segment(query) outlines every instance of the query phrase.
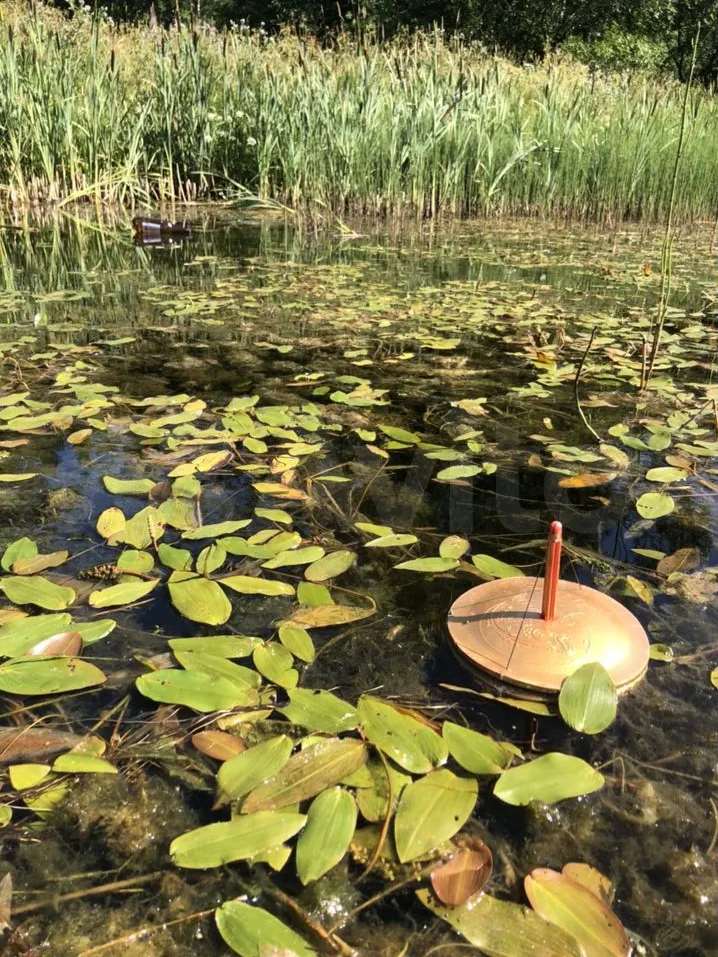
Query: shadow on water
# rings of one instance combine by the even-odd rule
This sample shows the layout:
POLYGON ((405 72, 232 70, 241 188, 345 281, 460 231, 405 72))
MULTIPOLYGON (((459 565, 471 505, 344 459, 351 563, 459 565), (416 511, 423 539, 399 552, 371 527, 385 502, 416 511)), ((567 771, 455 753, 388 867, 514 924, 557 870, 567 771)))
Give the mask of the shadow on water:
MULTIPOLYGON (((340 545, 356 546, 355 517, 421 533, 423 543, 436 546, 447 533, 467 536, 474 552, 497 555, 531 575, 540 571, 546 520, 559 516, 568 532, 566 576, 620 596, 645 625, 652 640, 673 647, 674 663, 652 662, 646 681, 622 700, 616 724, 596 739, 444 685, 479 687, 446 648, 447 607, 473 580, 395 572, 384 554, 367 556, 352 574, 351 588, 374 598, 377 616, 327 635, 300 682, 351 699, 368 690, 463 719, 477 730, 506 737, 525 750, 562 750, 604 765, 609 785, 599 794, 549 807, 507 808, 483 784, 473 828, 491 844, 496 864, 492 890, 521 900, 521 879, 532 868, 587 860, 615 881, 617 912, 646 952, 675 957, 707 957, 718 952, 718 867, 716 794, 717 692, 709 683, 718 617, 713 590, 688 592, 707 577, 671 588, 646 552, 699 548, 699 573, 718 565, 712 458, 701 459, 703 481, 676 489, 677 511, 648 523, 636 512, 636 484, 663 456, 648 447, 607 486, 567 489, 558 484, 567 473, 595 467, 574 453, 588 447, 572 402, 576 362, 594 324, 601 331, 582 386, 595 429, 616 446, 607 429, 624 419, 656 293, 660 237, 625 228, 612 234, 528 223, 447 224, 438 229, 311 237, 280 222, 237 222, 228 214, 198 209, 193 234, 169 245, 134 246, 127 224, 107 225, 72 217, 0 232, 0 346, 8 356, 19 342, 42 354, 52 347, 100 345, 101 357, 87 355, 90 374, 130 399, 185 392, 218 407, 238 395, 258 393, 268 405, 316 400, 332 415, 331 397, 366 380, 377 393, 385 420, 419 430, 439 443, 470 429, 459 402, 476 400, 472 424, 481 453, 499 469, 456 484, 435 482, 423 456, 409 448, 393 451, 389 468, 346 434, 326 449, 318 470, 343 465, 351 481, 322 494, 299 530, 308 539, 321 528, 340 545), (626 584, 632 575, 650 583, 650 604, 626 584), (568 450, 546 457, 547 435, 568 450)), ((99 881, 164 869, 164 876, 148 890, 106 900, 81 899, 21 923, 8 945, 12 954, 90 954, 106 940, 124 940, 107 954, 178 955, 226 953, 209 923, 181 920, 235 894, 263 895, 261 877, 240 880, 232 868, 189 876, 168 869, 167 847, 174 836, 210 820, 213 775, 206 761, 192 755, 174 765, 154 759, 175 717, 146 726, 152 709, 131 690, 147 659, 166 653, 166 637, 211 633, 160 601, 120 613, 118 630, 91 651, 111 677, 105 690, 40 711, 65 727, 86 730, 126 692, 130 696, 117 731, 135 751, 129 772, 108 780, 90 775, 40 831, 15 823, 4 831, 5 856, 24 904, 52 891, 66 895, 91 874, 99 881), (133 932, 164 921, 169 928, 144 939, 133 932)), ((0 487, 0 546, 28 534, 46 551, 69 547, 68 577, 113 558, 117 551, 98 542, 93 523, 107 507, 136 508, 137 501, 104 492, 102 475, 136 475, 138 440, 117 429, 76 447, 48 434, 9 457, 8 471, 41 471, 44 486, 0 487)), ((405 892, 362 915, 345 934, 364 954, 461 955, 466 949, 405 892)), ((697 315, 712 279, 705 235, 697 231, 680 239, 673 318, 697 315)), ((285 888, 320 918, 350 910, 361 900, 349 870, 341 868, 302 893, 288 876, 285 888)), ((252 509, 255 494, 246 475, 206 483, 202 521, 217 522, 252 509)), ((710 382, 715 341, 696 328, 682 345, 669 335, 675 378, 710 382)), ((228 628, 267 638, 287 608, 284 599, 241 600, 228 628)), ((348 405, 339 412, 355 430, 371 429, 375 409, 348 405)), ((650 424, 656 411, 632 400, 632 421, 650 424)), ((5 697, 4 719, 11 720, 22 703, 5 697)))

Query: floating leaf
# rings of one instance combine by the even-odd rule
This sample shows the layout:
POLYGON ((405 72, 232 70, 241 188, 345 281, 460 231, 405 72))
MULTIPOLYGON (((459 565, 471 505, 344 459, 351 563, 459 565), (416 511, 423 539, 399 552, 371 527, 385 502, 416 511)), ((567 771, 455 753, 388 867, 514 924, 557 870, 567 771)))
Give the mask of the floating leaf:
POLYGON ((458 567, 459 561, 456 559, 444 557, 430 557, 426 558, 415 559, 402 562, 394 566, 395 569, 408 570, 432 574, 448 571, 458 567))
POLYGON ((208 576, 221 567, 227 557, 227 553, 220 543, 215 542, 201 551, 197 558, 196 565, 197 572, 204 576, 208 576))
POLYGON ((523 571, 515 566, 506 563, 489 555, 484 554, 472 555, 472 562, 481 574, 488 578, 510 578, 524 575, 523 571))
POLYGON ((76 593, 72 588, 60 586, 40 576, 7 576, 0 579, 0 587, 9 601, 19 605, 32 604, 47 610, 58 611, 65 609, 75 601, 76 593))
POLYGON ((68 550, 62 550, 46 554, 39 554, 32 557, 24 558, 19 558, 13 563, 12 570, 14 574, 22 576, 33 575, 50 568, 57 567, 65 562, 69 556, 68 550))
POLYGON ((0 561, 0 567, 7 572, 11 572, 13 567, 14 563, 20 559, 31 558, 37 555, 39 550, 35 542, 25 536, 14 541, 7 546, 0 561))
POLYGON ((155 483, 150 479, 130 479, 132 480, 118 479, 107 475, 102 478, 103 484, 108 493, 131 496, 146 496, 153 487, 155 483))
POLYGON ((564 488, 590 488, 605 485, 610 483, 617 477, 615 472, 607 473, 582 473, 560 479, 558 483, 559 487, 564 488))
POLYGON ((295 592, 293 586, 283 582, 268 580, 257 577, 241 575, 233 575, 220 579, 222 585, 242 594, 252 595, 277 596, 293 596, 295 592))
MULTIPOLYGON (((404 788, 412 782, 411 776, 400 771, 389 762, 383 762, 374 758, 369 760, 361 770, 362 776, 365 772, 369 782, 362 781, 357 784, 356 798, 361 814, 367 821, 374 822, 384 821, 389 813, 393 814, 404 788), (391 809, 389 805, 389 798, 391 790, 391 809)), ((343 782, 348 784, 355 783, 353 778, 343 782)))
POLYGON ((457 559, 461 558, 468 550, 470 546, 468 541, 460 536, 452 535, 443 539, 439 546, 439 554, 441 558, 457 559))
POLYGON ((410 534, 390 534, 373 539, 365 543, 365 547, 370 548, 387 548, 404 547, 418 542, 418 538, 414 535, 410 534))
POLYGON ((334 787, 324 791, 314 799, 307 812, 307 823, 297 842, 296 857, 297 873, 301 882, 305 885, 320 878, 343 858, 347 851, 356 826, 357 810, 355 802, 350 793, 340 787, 334 787))
POLYGON ((565 875, 547 868, 538 868, 525 878, 524 884, 527 897, 537 914, 568 933, 577 941, 585 957, 627 957, 631 949, 630 942, 621 923, 606 904, 588 888, 565 875))
POLYGON ((605 782, 603 776, 583 760, 574 756, 553 752, 544 755, 523 765, 503 771, 494 788, 494 795, 509 804, 516 805, 526 805, 533 801, 551 804, 568 798, 585 795, 601 788, 605 782))
POLYGON ((334 785, 363 765, 367 759, 366 749, 361 741, 354 739, 337 739, 328 738, 295 754, 277 774, 252 791, 245 800, 242 809, 243 813, 281 808, 305 800, 334 785))
POLYGON ((647 492, 640 496, 636 503, 636 508, 640 516, 647 519, 657 519, 672 513, 675 507, 675 501, 667 493, 647 492))
POLYGON ((286 764, 292 751, 293 741, 284 734, 263 741, 224 763, 220 768, 217 775, 218 788, 222 801, 235 801, 243 797, 264 781, 280 771, 286 764))
POLYGON ((364 619, 373 615, 376 611, 376 607, 363 608, 355 606, 349 606, 333 604, 298 608, 292 615, 291 619, 292 623, 300 625, 308 629, 343 625, 364 619))
POLYGON ((153 570, 154 564, 154 560, 152 555, 145 551, 139 551, 134 549, 130 549, 123 552, 118 558, 115 566, 122 571, 131 574, 140 575, 144 575, 153 570))
POLYGON ((33 763, 19 764, 10 766, 8 770, 11 785, 14 790, 20 791, 29 789, 35 787, 48 777, 51 772, 51 767, 48 765, 33 763))
POLYGON ((279 627, 278 634, 279 640, 291 653, 305 662, 310 663, 314 660, 316 652, 312 639, 308 632, 300 626, 286 622, 279 627))
POLYGON ((710 676, 710 682, 714 687, 718 688, 718 668, 716 668, 711 671, 710 676))
POLYGON ((617 707, 617 690, 612 678, 600 662, 592 662, 581 666, 563 681, 558 700, 559 710, 564 721, 573 729, 583 733, 596 734, 608 727, 615 719, 617 707))
POLYGON ((216 730, 208 730, 199 732, 193 735, 191 740, 194 747, 202 753, 219 761, 227 761, 246 751, 246 746, 240 738, 227 732, 216 730))
POLYGON ((296 957, 316 957, 317 951, 311 947, 296 933, 265 909, 235 900, 225 903, 215 911, 215 918, 218 930, 225 943, 241 957, 296 957))
POLYGON ((356 556, 353 552, 346 550, 341 550, 326 555, 306 568, 304 574, 305 578, 311 582, 322 582, 336 577, 347 571, 355 562, 356 556))
POLYGON ((444 768, 430 773, 405 788, 400 798, 395 817, 394 828, 395 845, 399 859, 402 863, 418 858, 458 832, 472 813, 478 794, 478 785, 475 779, 460 777, 444 768))
POLYGON ((632 597, 636 597, 643 601, 649 605, 653 604, 654 597, 652 588, 645 582, 631 575, 627 575, 618 582, 622 582, 624 586, 622 593, 632 597))
POLYGON ((193 560, 192 553, 188 550, 175 547, 164 543, 160 543, 157 550, 159 559, 164 566, 177 571, 188 571, 192 566, 193 560))
POLYGON ((151 505, 138 511, 132 518, 126 520, 124 531, 116 536, 117 540, 141 550, 146 548, 161 538, 164 533, 165 524, 156 508, 151 505))
POLYGON ((177 669, 162 669, 136 678, 136 685, 139 692, 152 700, 163 703, 184 705, 197 711, 206 713, 244 706, 247 700, 247 687, 197 671, 185 671, 177 669))
POLYGON ((73 445, 79 445, 84 443, 92 434, 92 430, 88 428, 79 430, 73 432, 67 436, 67 441, 73 445))
POLYGON ((72 629, 81 636, 83 645, 90 645, 100 640, 110 634, 115 628, 117 624, 115 620, 111 619, 99 619, 94 621, 82 622, 76 621, 72 623, 72 629))
POLYGON ((203 653, 231 659, 248 657, 252 652, 261 639, 247 636, 219 635, 188 638, 169 639, 169 645, 173 651, 203 652, 203 653))
POLYGON ((574 862, 563 866, 561 873, 565 876, 581 884, 607 904, 610 904, 613 897, 613 887, 611 881, 599 871, 587 864, 574 862))
POLYGON ((378 425, 379 430, 392 440, 409 445, 414 445, 421 442, 421 438, 417 434, 402 428, 380 423, 378 425))
POLYGON ((325 555, 325 550, 320 546, 305 546, 307 547, 285 550, 281 551, 273 557, 262 563, 262 567, 266 569, 274 569, 315 563, 325 555))
POLYGON ((390 757, 401 767, 413 774, 425 774, 438 765, 444 764, 448 757, 448 748, 446 742, 430 727, 375 697, 364 695, 359 699, 358 710, 359 719, 364 733, 369 741, 390 757))
POLYGON ((251 523, 251 519, 241 519, 243 520, 229 521, 199 526, 183 532, 182 538, 188 540, 199 540, 207 538, 215 538, 221 536, 234 534, 236 532, 245 528, 251 523))
POLYGON ((96 525, 97 532, 111 544, 115 544, 115 540, 120 540, 124 534, 126 526, 126 519, 124 513, 118 508, 112 507, 103 511, 98 518, 96 525))
POLYGON ((32 472, 30 473, 0 473, 0 483, 13 483, 27 481, 37 477, 38 473, 32 472))
POLYGON ((423 889, 416 892, 419 899, 429 910, 444 920, 487 957, 584 957, 575 939, 569 934, 545 920, 529 908, 481 894, 460 907, 443 907, 435 901, 430 891, 423 889))
POLYGON ((519 750, 513 746, 497 742, 488 736, 445 720, 442 727, 442 735, 453 758, 466 770, 474 774, 499 774, 510 765, 519 750))
POLYGON ((96 589, 88 596, 88 603, 94 608, 103 608, 121 605, 128 605, 146 597, 159 583, 159 579, 150 581, 133 581, 125 582, 102 589, 96 589))
POLYGON ((448 467, 441 470, 436 474, 436 479, 440 481, 450 481, 468 478, 475 476, 481 472, 481 468, 476 465, 466 464, 468 465, 457 465, 448 467))
MULTIPOLYGON (((259 689, 262 680, 255 670, 237 664, 223 657, 205 653, 200 651, 180 651, 174 651, 175 656, 180 664, 188 671, 203 673, 211 677, 216 677, 233 683, 246 691, 259 689)), ((243 703, 247 704, 255 704, 251 694, 243 703)))
POLYGON ((44 695, 70 691, 95 686, 105 682, 106 677, 101 670, 89 662, 74 658, 64 657, 60 658, 44 658, 16 659, 0 666, 0 690, 11 694, 44 695))
POLYGON ((471 897, 480 892, 490 879, 493 867, 492 853, 486 844, 476 838, 468 847, 463 847, 447 861, 441 864, 431 872, 430 879, 436 897, 444 904, 455 907, 465 904, 471 897))
POLYGON ((232 606, 222 589, 217 583, 204 578, 193 577, 181 580, 170 580, 168 584, 169 595, 173 606, 185 617, 192 621, 210 625, 222 625, 230 618, 232 611, 232 606))
POLYGON ((259 507, 255 509, 255 515, 268 521, 272 521, 281 524, 291 524, 293 520, 291 514, 282 509, 264 508, 259 507))
POLYGON ((667 466, 669 467, 660 467, 649 469, 645 476, 646 480, 659 483, 671 483, 685 480, 688 476, 688 472, 683 469, 667 466))
POLYGON ((356 709, 328 691, 295 688, 288 690, 289 704, 279 709, 291 722, 314 731, 329 733, 337 733, 353 730, 358 725, 358 715, 356 709))
POLYGON ((258 671, 271 682, 285 688, 294 688, 298 680, 298 672, 293 667, 293 656, 283 645, 276 643, 260 644, 253 650, 253 662, 258 671))
POLYGON ((660 643, 656 643, 649 646, 649 658, 652 660, 657 660, 667 662, 673 661, 674 656, 674 652, 670 645, 660 643))
POLYGON ((170 855, 175 866, 197 869, 216 867, 236 861, 250 859, 277 846, 296 834, 305 825, 306 815, 289 812, 261 811, 255 814, 248 814, 236 817, 228 822, 214 823, 188 832, 173 840, 170 846, 170 855))
POLYGON ((85 773, 118 774, 117 768, 108 761, 95 755, 70 752, 55 759, 52 767, 54 772, 68 773, 72 774, 85 773))

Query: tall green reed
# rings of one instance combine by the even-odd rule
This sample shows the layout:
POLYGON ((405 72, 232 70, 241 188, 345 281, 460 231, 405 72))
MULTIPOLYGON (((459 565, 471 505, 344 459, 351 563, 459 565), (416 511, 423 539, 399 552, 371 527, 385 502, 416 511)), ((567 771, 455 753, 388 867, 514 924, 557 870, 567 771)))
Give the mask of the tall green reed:
POLYGON ((100 202, 144 203, 230 195, 239 187, 265 199, 344 214, 544 214, 614 221, 632 218, 664 221, 670 208, 675 221, 714 216, 718 203, 718 101, 710 91, 695 92, 685 126, 681 178, 673 190, 671 169, 681 125, 683 87, 637 74, 595 75, 575 63, 550 58, 540 65, 520 67, 437 32, 382 44, 339 37, 331 48, 289 34, 271 38, 241 29, 220 32, 204 25, 190 31, 122 27, 80 15, 69 21, 38 5, 33 16, 0 20, 0 191, 16 202, 65 202, 83 195, 100 202))

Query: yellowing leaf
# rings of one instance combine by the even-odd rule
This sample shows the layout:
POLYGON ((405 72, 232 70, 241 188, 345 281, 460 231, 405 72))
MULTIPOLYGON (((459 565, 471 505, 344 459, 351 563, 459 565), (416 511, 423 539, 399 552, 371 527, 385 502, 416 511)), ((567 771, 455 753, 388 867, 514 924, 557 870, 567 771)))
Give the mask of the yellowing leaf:
POLYGON ((103 608, 121 605, 127 605, 135 602, 145 597, 159 584, 159 579, 150 581, 137 581, 125 582, 102 589, 96 589, 89 595, 88 600, 89 605, 96 608, 103 608))
POLYGON ((619 920, 600 898, 583 885, 562 874, 547 868, 538 868, 525 878, 524 883, 527 896, 534 910, 542 917, 571 935, 578 943, 584 957, 627 957, 631 949, 629 940, 619 920))

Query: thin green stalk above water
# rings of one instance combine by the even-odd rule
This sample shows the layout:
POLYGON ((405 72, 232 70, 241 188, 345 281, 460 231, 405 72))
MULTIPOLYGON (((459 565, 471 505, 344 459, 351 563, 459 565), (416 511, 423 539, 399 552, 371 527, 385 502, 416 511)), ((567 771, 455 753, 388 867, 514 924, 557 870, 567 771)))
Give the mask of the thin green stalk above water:
POLYGON ((688 102, 696 63, 700 34, 700 21, 694 39, 689 77, 684 91, 679 135, 675 153, 668 210, 661 256, 661 287, 653 338, 647 367, 642 375, 641 389, 646 389, 651 378, 660 348, 672 283, 673 222, 677 186, 684 145, 688 102))
POLYGON ((707 91, 693 92, 702 123, 682 125, 685 87, 638 74, 592 74, 580 64, 553 57, 528 69, 489 55, 473 44, 430 32, 381 44, 366 37, 360 49, 347 35, 336 38, 332 46, 320 46, 311 38, 285 34, 269 37, 240 28, 221 31, 199 24, 191 32, 120 26, 77 12, 71 21, 38 4, 36 17, 24 18, 8 2, 0 26, 0 194, 16 204, 55 202, 86 196, 102 202, 147 203, 234 195, 233 183, 263 199, 337 215, 542 214, 615 221, 630 219, 677 222, 713 214, 718 204, 718 100, 707 91), (672 188, 674 145, 679 135, 684 146, 680 189, 672 188))

